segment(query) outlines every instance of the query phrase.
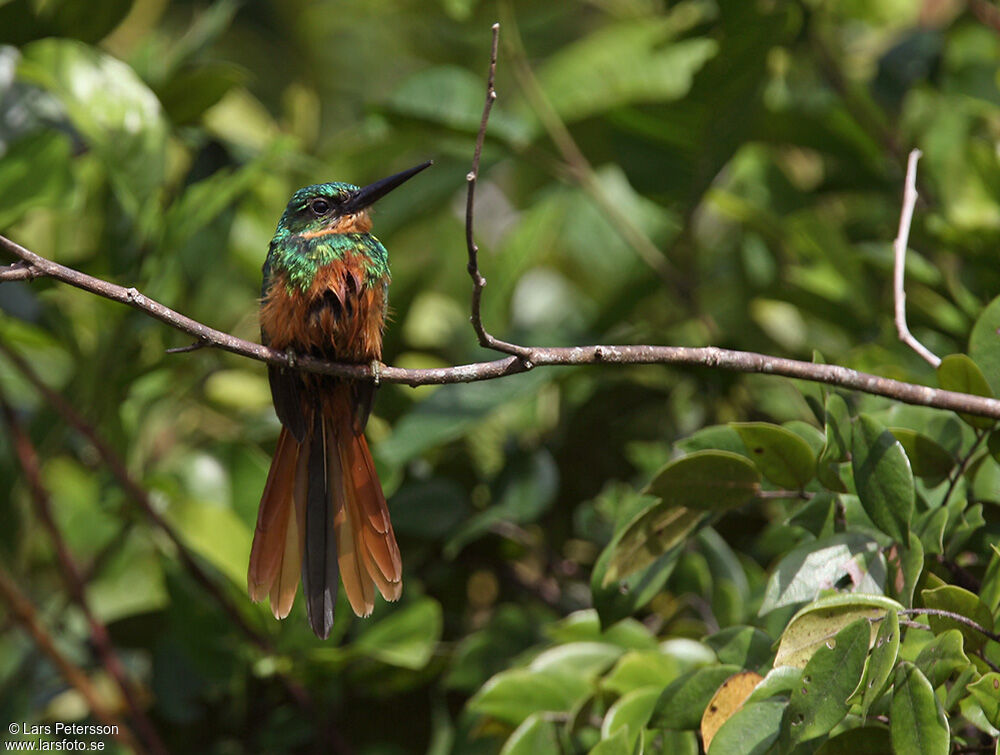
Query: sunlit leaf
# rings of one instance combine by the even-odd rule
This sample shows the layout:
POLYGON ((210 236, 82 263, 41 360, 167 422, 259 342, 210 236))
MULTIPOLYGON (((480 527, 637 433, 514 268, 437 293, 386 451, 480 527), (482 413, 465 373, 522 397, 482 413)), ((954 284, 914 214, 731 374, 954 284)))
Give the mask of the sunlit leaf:
POLYGON ((700 728, 703 744, 706 750, 710 748, 712 739, 721 726, 732 716, 741 709, 747 698, 763 677, 752 671, 737 673, 725 681, 718 689, 706 707, 701 722, 700 728))
POLYGON ((18 71, 21 77, 51 92, 59 101, 76 128, 101 159, 111 179, 122 205, 134 216, 139 217, 149 210, 151 201, 161 186, 165 165, 166 128, 158 99, 126 64, 93 48, 72 40, 51 38, 31 43, 24 48, 18 71))
POLYGON ((779 701, 766 701, 746 704, 727 720, 718 730, 712 740, 709 755, 765 755, 772 752, 772 748, 779 735, 781 722, 787 704, 779 701))
POLYGON ((913 514, 915 492, 913 478, 909 462, 901 445, 889 431, 876 420, 866 415, 860 415, 855 423, 852 439, 852 466, 858 495, 865 510, 874 523, 884 532, 899 542, 906 542, 909 525, 913 514))
MULTIPOLYGON (((937 588, 921 590, 921 595, 924 605, 929 609, 953 613, 971 620, 988 632, 992 632, 994 624, 992 615, 989 610, 974 593, 954 585, 945 585, 937 588)), ((966 649, 974 651, 982 647, 987 639, 983 633, 968 625, 940 615, 929 614, 927 618, 931 628, 937 635, 951 629, 956 629, 963 634, 966 649)))
POLYGON ((890 728, 893 753, 913 753, 917 755, 945 755, 950 750, 950 733, 947 718, 936 697, 930 683, 917 667, 903 660, 896 669, 890 712, 890 728))
MULTIPOLYGON (((782 665, 789 665, 803 668, 816 650, 830 640, 844 627, 859 619, 876 620, 881 619, 889 609, 901 610, 901 606, 890 598, 874 595, 839 595, 822 599, 801 609, 791 620, 782 635, 774 663, 775 667, 782 665)), ((870 632, 873 638, 877 630, 873 625, 870 632)))
POLYGON ((989 722, 995 727, 1000 725, 1000 673, 994 671, 983 675, 975 683, 967 685, 967 689, 971 692, 989 722))
POLYGON ((735 453, 720 451, 700 451, 686 455, 667 464, 651 481, 644 492, 660 497, 666 507, 682 506, 699 511, 721 511, 739 506, 753 499, 760 489, 760 476, 753 464, 744 457, 735 453))
POLYGON ((869 593, 877 592, 884 586, 886 574, 878 543, 860 534, 844 533, 802 545, 783 557, 771 574, 759 613, 763 615, 779 607, 814 600, 824 590, 829 589, 847 578, 852 592, 869 593))
POLYGON ((740 436, 754 462, 763 475, 776 485, 790 489, 803 488, 815 475, 816 461, 811 448, 802 438, 786 428, 768 423, 753 422, 751 423, 732 423, 734 428, 740 436))
POLYGON ((850 708, 847 700, 857 687, 862 676, 871 638, 871 625, 865 617, 855 620, 819 645, 803 669, 800 685, 793 690, 787 712, 790 742, 803 742, 827 734, 846 716, 850 708))
MULTIPOLYGON (((952 391, 980 396, 993 397, 993 392, 983 373, 977 365, 970 357, 963 354, 951 354, 943 358, 937 369, 938 380, 941 388, 952 391)), ((964 414, 959 414, 963 419, 974 427, 981 429, 991 428, 995 421, 987 417, 964 414)))

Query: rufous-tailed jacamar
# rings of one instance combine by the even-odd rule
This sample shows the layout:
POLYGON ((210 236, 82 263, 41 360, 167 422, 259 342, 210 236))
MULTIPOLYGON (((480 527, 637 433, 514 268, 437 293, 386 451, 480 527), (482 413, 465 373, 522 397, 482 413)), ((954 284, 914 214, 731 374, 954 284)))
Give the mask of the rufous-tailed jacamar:
MULTIPOLYGON (((355 614, 366 617, 373 610, 375 586, 387 601, 401 595, 401 560, 386 502, 364 434, 375 391, 374 383, 353 381, 272 366, 268 369, 273 402, 282 426, 260 504, 248 571, 249 594, 255 602, 269 596, 272 613, 280 620, 290 613, 301 574, 309 622, 316 635, 326 639, 332 627, 339 579, 355 614)), ((345 362, 372 363, 381 358, 390 274, 386 249, 372 233, 368 208, 377 200, 428 166, 428 162, 361 188, 347 183, 325 183, 302 188, 292 196, 279 222, 264 265, 260 319, 263 342, 277 349, 345 362)))

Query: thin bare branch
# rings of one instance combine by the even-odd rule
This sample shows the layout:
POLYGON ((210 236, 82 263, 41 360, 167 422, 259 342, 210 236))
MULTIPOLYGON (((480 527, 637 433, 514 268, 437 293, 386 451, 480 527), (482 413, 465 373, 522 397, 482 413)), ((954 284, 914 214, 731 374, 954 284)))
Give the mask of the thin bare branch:
POLYGON ((908 240, 915 206, 918 196, 916 185, 917 163, 922 154, 919 149, 914 149, 909 154, 898 234, 894 242, 894 274, 893 281, 895 308, 895 323, 900 340, 907 344, 935 369, 942 360, 918 341, 910 332, 906 321, 905 298, 905 263, 908 240))
POLYGON ((42 272, 28 263, 21 261, 5 266, 0 266, 0 282, 30 280, 45 275, 42 272))
POLYGON ((941 609, 927 608, 913 608, 900 610, 899 615, 921 615, 936 616, 946 618, 969 627, 992 641, 1000 643, 1000 635, 984 627, 977 622, 961 614, 941 609))
MULTIPOLYGON (((1000 419, 1000 400, 943 390, 895 380, 834 365, 812 363, 755 353, 708 347, 683 347, 644 345, 588 345, 575 347, 527 347, 527 357, 511 356, 496 360, 441 368, 413 369, 383 366, 378 369, 379 380, 384 383, 398 383, 410 386, 475 382, 520 373, 539 366, 624 365, 656 364, 712 368, 738 372, 780 375, 878 395, 906 403, 1000 419)), ((0 246, 37 266, 47 275, 97 295, 124 303, 214 347, 272 364, 357 380, 374 380, 372 366, 331 362, 303 355, 290 358, 288 354, 214 329, 176 312, 138 292, 85 274, 41 257, 0 235, 0 246)))
POLYGON ((130 752, 144 752, 132 734, 130 729, 114 714, 108 704, 103 700, 86 673, 59 650, 54 639, 42 624, 30 599, 20 590, 11 574, 0 564, 0 597, 7 605, 13 618, 31 637, 35 644, 53 664, 69 685, 76 689, 84 699, 96 719, 112 728, 113 736, 130 752))
POLYGON ((486 330, 481 317, 481 306, 482 292, 487 282, 479 270, 478 261, 479 248, 474 239, 474 205, 475 189, 479 174, 481 155, 491 111, 497 96, 495 89, 495 76, 497 63, 500 25, 496 22, 492 27, 492 40, 485 101, 480 124, 475 143, 473 159, 471 169, 466 177, 468 188, 467 196, 465 229, 468 254, 468 271, 473 283, 470 320, 480 343, 483 347, 514 355, 526 360, 529 349, 496 338, 486 330))

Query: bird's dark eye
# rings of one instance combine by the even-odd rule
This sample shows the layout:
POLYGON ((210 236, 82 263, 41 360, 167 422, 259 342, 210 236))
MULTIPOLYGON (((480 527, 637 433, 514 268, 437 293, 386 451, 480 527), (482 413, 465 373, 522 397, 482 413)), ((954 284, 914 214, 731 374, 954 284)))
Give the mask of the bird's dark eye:
POLYGON ((316 198, 311 201, 309 206, 312 212, 318 216, 327 214, 331 208, 331 204, 327 199, 321 198, 316 198))

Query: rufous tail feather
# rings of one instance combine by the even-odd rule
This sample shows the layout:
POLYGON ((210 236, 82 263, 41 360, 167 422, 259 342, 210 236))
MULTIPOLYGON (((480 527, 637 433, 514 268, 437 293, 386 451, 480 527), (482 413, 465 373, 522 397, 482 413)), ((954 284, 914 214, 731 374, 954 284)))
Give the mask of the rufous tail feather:
POLYGON ((251 554, 248 583, 251 599, 258 601, 269 595, 274 616, 284 618, 290 611, 301 575, 310 625, 318 637, 326 638, 332 628, 338 583, 343 580, 346 595, 355 615, 368 616, 373 609, 375 587, 387 601, 399 599, 402 587, 401 559, 386 503, 364 435, 357 429, 348 386, 338 386, 305 423, 308 429, 301 445, 286 429, 282 429, 262 497, 251 554))

